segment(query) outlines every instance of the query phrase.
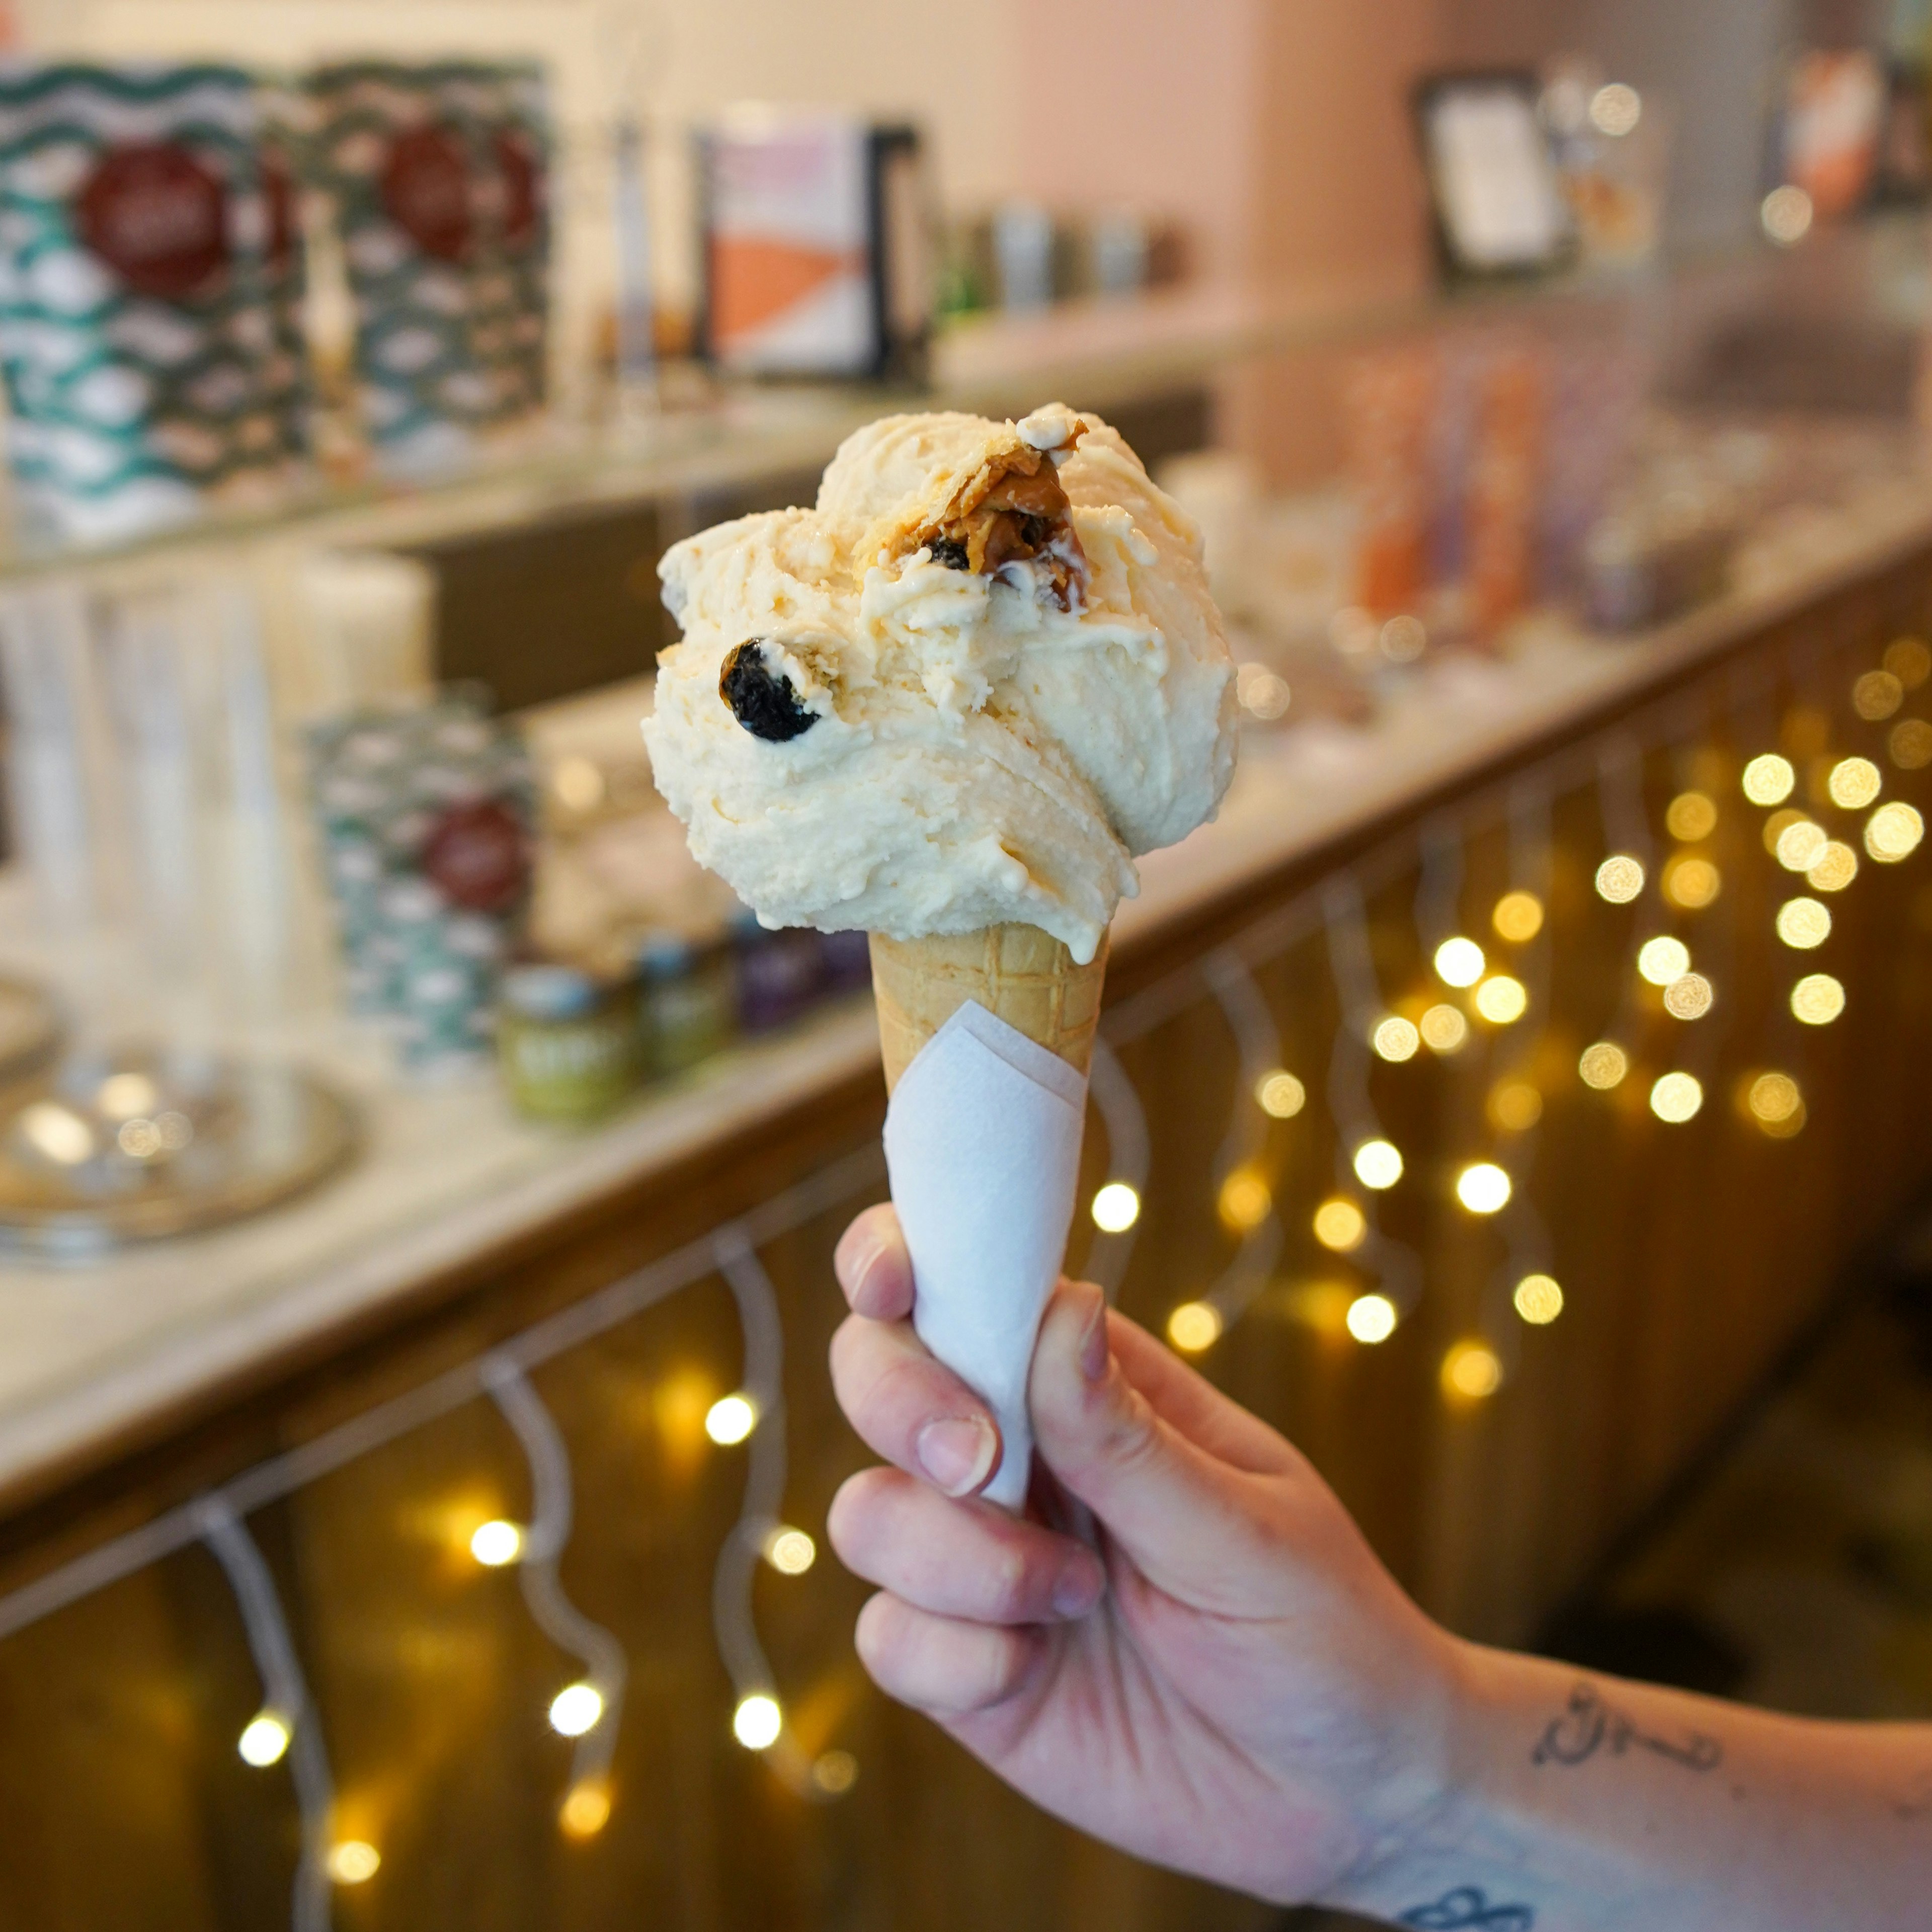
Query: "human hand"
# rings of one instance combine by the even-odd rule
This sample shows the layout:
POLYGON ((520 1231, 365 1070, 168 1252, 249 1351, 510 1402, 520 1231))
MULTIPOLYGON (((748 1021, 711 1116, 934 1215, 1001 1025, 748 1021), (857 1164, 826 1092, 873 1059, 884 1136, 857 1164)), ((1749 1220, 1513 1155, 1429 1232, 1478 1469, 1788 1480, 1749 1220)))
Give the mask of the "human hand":
POLYGON ((998 1462, 998 1432, 986 1406, 924 1349, 912 1330, 913 1270, 890 1205, 861 1214, 840 1242, 836 1268, 853 1312, 834 1337, 831 1364, 838 1399, 860 1436, 890 1464, 852 1477, 834 1501, 828 1532, 848 1568, 880 1588, 858 1622, 859 1654, 883 1690, 927 1714, 1019 1792, 1079 1828, 1141 1856, 1285 1904, 1330 1898, 1401 1851, 1448 1793, 1460 1647, 1402 1595, 1327 1486, 1287 1441, 1223 1396, 1087 1285, 1062 1282, 1042 1319, 1029 1384, 1038 1456, 1029 1514, 1018 1519, 976 1498, 998 1462))

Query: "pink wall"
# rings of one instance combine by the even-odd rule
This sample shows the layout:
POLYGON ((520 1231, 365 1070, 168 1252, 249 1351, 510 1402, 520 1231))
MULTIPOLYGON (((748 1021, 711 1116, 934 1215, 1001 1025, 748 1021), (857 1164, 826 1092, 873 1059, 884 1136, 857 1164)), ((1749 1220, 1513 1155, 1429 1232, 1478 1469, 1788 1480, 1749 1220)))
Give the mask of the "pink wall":
POLYGON ((1180 217, 1196 237, 1198 269, 1209 278, 1234 278, 1248 268, 1256 135, 1263 116, 1263 77, 1254 56, 1269 0, 1202 0, 1184 8, 1169 0, 1058 0, 1042 8, 1019 2, 1026 24, 1018 45, 1039 44, 1041 103, 1023 114, 1015 184, 1045 200, 1077 206, 1121 202, 1180 217), (1064 49, 1075 56, 1062 69, 1054 58, 1064 49))

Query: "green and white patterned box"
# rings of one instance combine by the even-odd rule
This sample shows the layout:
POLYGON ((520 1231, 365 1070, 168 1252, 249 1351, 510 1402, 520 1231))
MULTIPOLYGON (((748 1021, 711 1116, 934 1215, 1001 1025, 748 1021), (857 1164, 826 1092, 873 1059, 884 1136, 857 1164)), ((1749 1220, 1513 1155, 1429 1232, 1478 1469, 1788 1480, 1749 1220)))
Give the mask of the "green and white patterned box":
POLYGON ((452 62, 419 65, 367 62, 318 69, 305 82, 314 118, 308 154, 310 178, 332 206, 357 314, 356 369, 360 413, 379 463, 405 472, 458 462, 542 407, 548 298, 549 224, 546 206, 549 150, 542 72, 535 67, 452 62))
POLYGON ((296 453, 304 378, 299 356, 274 316, 276 284, 298 272, 290 203, 264 157, 262 100, 255 76, 218 64, 100 65, 0 62, 0 356, 10 406, 8 460, 28 511, 68 536, 113 538, 190 517, 212 498, 267 498, 286 479, 296 453))

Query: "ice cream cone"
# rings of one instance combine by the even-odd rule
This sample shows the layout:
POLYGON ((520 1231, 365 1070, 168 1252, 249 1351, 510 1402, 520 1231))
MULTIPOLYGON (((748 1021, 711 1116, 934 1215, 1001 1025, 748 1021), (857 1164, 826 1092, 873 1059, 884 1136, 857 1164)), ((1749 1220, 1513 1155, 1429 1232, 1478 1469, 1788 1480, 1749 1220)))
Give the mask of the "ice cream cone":
POLYGON ((1108 948, 1104 934, 1090 963, 1078 964, 1063 942, 1029 923, 1004 923, 960 934, 899 941, 874 933, 870 940, 872 973, 888 1091, 891 1090, 922 1047, 961 1006, 974 1000, 1085 1075, 1088 1071, 1100 1010, 1108 948))

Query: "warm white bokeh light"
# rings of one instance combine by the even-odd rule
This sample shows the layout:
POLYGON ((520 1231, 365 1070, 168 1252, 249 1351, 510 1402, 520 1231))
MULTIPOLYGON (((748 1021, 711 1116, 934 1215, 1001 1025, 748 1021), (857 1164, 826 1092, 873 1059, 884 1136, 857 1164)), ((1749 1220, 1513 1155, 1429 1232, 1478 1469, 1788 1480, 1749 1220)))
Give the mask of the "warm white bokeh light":
POLYGON ((757 1424, 757 1409, 750 1400, 742 1394, 734 1394, 719 1399, 710 1407, 705 1418, 706 1432, 712 1442, 722 1446, 731 1446, 746 1441, 757 1424))

